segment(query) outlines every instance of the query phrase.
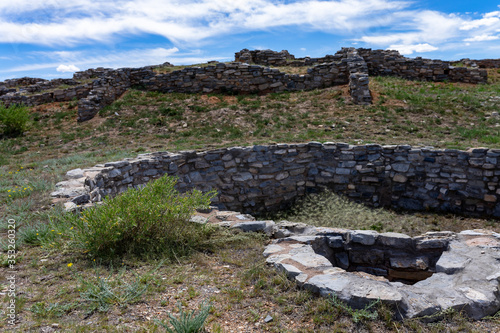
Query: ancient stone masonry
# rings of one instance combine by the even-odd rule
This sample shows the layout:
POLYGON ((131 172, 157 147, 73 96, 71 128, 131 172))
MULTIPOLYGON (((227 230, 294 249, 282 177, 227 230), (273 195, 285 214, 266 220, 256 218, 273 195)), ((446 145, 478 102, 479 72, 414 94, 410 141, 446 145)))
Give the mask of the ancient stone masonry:
POLYGON ((236 59, 240 62, 210 64, 205 67, 191 67, 159 75, 153 71, 157 67, 172 66, 168 63, 156 66, 114 69, 98 68, 75 73, 72 80, 57 79, 50 81, 28 78, 8 80, 0 84, 0 101, 7 105, 14 103, 32 106, 52 102, 60 102, 78 99, 78 121, 84 121, 93 118, 97 112, 114 101, 132 86, 140 86, 149 91, 196 93, 258 93, 263 94, 273 92, 309 90, 348 84, 353 102, 362 105, 371 103, 368 75, 389 75, 418 80, 482 83, 487 82, 487 71, 476 68, 452 67, 449 62, 419 58, 411 59, 403 57, 396 51, 389 51, 365 49, 343 48, 334 55, 321 58, 312 58, 296 59, 286 51, 276 52, 268 50, 262 51, 250 51, 246 50, 236 53, 236 59), (314 66, 308 69, 306 75, 294 75, 281 72, 277 69, 245 63, 254 62, 275 66, 289 65, 298 66, 314 66), (70 88, 59 89, 60 85, 70 85, 70 88))
MULTIPOLYGON (((351 230, 308 226, 301 223, 283 222, 275 224, 271 221, 266 221, 266 225, 259 229, 277 238, 263 251, 268 263, 283 271, 301 286, 324 296, 334 295, 354 308, 362 308, 375 301, 380 301, 393 307, 398 318, 411 318, 438 315, 440 311, 452 308, 476 319, 495 314, 500 308, 500 264, 500 234, 488 231, 463 231, 457 234, 452 232, 430 232, 413 238, 403 234, 389 232, 381 233, 369 230, 351 230)), ((260 221, 238 223, 235 227, 245 230, 246 225, 256 224, 260 221)))
MULTIPOLYGON (((90 75, 99 75, 99 77, 92 82, 90 90, 87 97, 79 100, 78 107, 78 121, 85 121, 91 119, 104 107, 111 104, 116 100, 128 89, 132 86, 140 84, 141 80, 151 77, 155 75, 151 68, 151 67, 146 68, 123 68, 116 70, 103 70, 98 72, 90 73, 90 75)), ((84 74, 78 73, 76 74, 80 77, 84 76, 84 74)))
POLYGON ((292 54, 291 56, 287 50, 283 50, 280 52, 269 50, 252 50, 244 49, 239 52, 235 53, 235 61, 238 62, 249 63, 253 63, 266 66, 287 66, 290 60, 296 59, 292 54))
POLYGON ((453 62, 452 65, 471 67, 488 68, 500 68, 500 59, 489 59, 477 60, 473 60, 466 58, 464 59, 459 60, 461 61, 453 62))
MULTIPOLYGON (((191 217, 191 223, 216 223, 222 227, 239 229, 245 232, 263 232, 275 239, 263 250, 267 263, 274 266, 303 287, 327 297, 333 294, 354 308, 362 308, 374 301, 380 301, 393 307, 398 318, 410 318, 439 315, 439 311, 453 308, 475 319, 494 314, 500 309, 500 234, 482 230, 451 232, 429 232, 416 237, 391 232, 381 233, 371 230, 353 230, 319 227, 287 221, 256 221, 253 216, 234 211, 203 211, 191 217)), ((73 198, 65 204, 68 210, 91 201, 97 201, 107 194, 114 195, 132 186, 141 187, 146 182, 166 173, 180 177, 179 190, 186 190, 195 187, 205 190, 217 188, 220 194, 216 201, 222 207, 245 207, 250 211, 279 206, 281 202, 277 198, 289 199, 305 190, 316 190, 339 176, 353 178, 355 170, 361 171, 370 164, 382 166, 378 179, 386 177, 399 183, 404 180, 396 176, 403 173, 408 176, 407 183, 411 183, 412 168, 430 163, 432 169, 449 164, 458 172, 478 168, 476 153, 487 159, 489 151, 450 152, 449 159, 437 161, 443 152, 396 147, 364 146, 350 147, 343 144, 326 144, 310 143, 306 145, 284 145, 221 149, 200 153, 192 152, 144 154, 137 158, 108 163, 84 170, 77 169, 67 172, 68 180, 57 185, 59 189, 52 195, 73 198), (388 163, 378 164, 386 158, 388 163), (398 170, 395 176, 390 170, 398 170)), ((430 170, 426 177, 430 185, 418 190, 407 184, 410 194, 417 192, 424 193, 440 178, 439 187, 450 188, 450 176, 440 176, 429 174, 436 171, 430 170)), ((364 186, 363 193, 374 193, 363 184, 349 183, 346 188, 352 190, 364 186)), ((371 175, 360 182, 378 182, 371 175)))
POLYGON ((179 177, 178 187, 181 192, 196 188, 204 191, 217 188, 219 195, 213 200, 220 208, 252 213, 276 210, 288 207, 296 198, 328 188, 335 192, 376 207, 383 206, 413 210, 433 210, 488 217, 500 217, 500 150, 480 148, 464 151, 448 149, 414 148, 408 145, 384 146, 373 144, 355 146, 342 143, 312 143, 305 144, 282 144, 262 146, 227 148, 203 152, 186 151, 177 153, 157 153, 140 155, 136 158, 99 165, 78 174, 79 182, 62 182, 52 196, 61 197, 71 197, 74 202, 99 202, 106 196, 113 196, 131 187, 140 186, 155 178, 167 174, 179 177))
POLYGON ((83 98, 87 96, 91 87, 90 83, 83 84, 73 79, 60 79, 48 80, 32 78, 22 78, 0 82, 0 102, 7 106, 11 104, 22 104, 32 106, 53 102, 60 102, 83 98), (72 86, 69 88, 58 88, 62 86, 72 86))
POLYGON ((476 68, 457 67, 453 66, 447 61, 424 59, 419 57, 415 58, 407 58, 400 55, 398 51, 390 50, 377 50, 365 49, 359 48, 358 53, 364 58, 368 65, 369 75, 376 76, 395 76, 413 80, 461 82, 478 84, 487 82, 487 72, 476 68))
POLYGON ((356 50, 352 49, 348 54, 348 59, 347 57, 349 72, 349 85, 350 93, 353 99, 355 104, 362 105, 368 105, 372 103, 372 97, 369 88, 368 68, 366 63, 364 59, 360 56, 356 50))
POLYGON ((221 63, 204 67, 191 67, 165 74, 159 74, 141 81, 146 90, 169 92, 200 93, 229 92, 238 93, 263 93, 289 91, 308 90, 344 84, 348 84, 348 62, 325 64, 308 69, 308 75, 292 75, 281 72, 277 69, 235 62, 227 64, 221 63))
POLYGON ((337 62, 350 56, 348 55, 355 50, 364 60, 367 64, 368 68, 368 74, 374 76, 395 76, 413 80, 442 81, 474 83, 487 83, 487 75, 486 71, 479 70, 474 64, 479 63, 481 68, 496 68, 500 62, 499 58, 495 60, 465 61, 461 63, 473 68, 452 66, 452 62, 437 60, 425 59, 418 57, 413 59, 404 57, 397 50, 376 50, 360 48, 359 49, 349 48, 343 48, 334 55, 330 55, 320 58, 296 58, 287 52, 287 58, 276 52, 273 53, 268 50, 264 51, 249 51, 245 49, 235 54, 236 61, 248 60, 257 64, 266 64, 271 62, 264 57, 268 56, 272 59, 280 58, 279 63, 286 63, 291 66, 309 66, 320 63, 337 62), (242 58, 240 57, 244 54, 250 54, 251 56, 242 58), (258 57, 253 55, 258 53, 258 57))

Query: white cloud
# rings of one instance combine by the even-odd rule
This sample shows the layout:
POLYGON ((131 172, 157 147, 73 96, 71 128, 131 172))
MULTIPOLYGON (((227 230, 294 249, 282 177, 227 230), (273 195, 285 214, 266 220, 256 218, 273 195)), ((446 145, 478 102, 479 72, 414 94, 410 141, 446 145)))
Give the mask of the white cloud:
POLYGON ((485 27, 498 26, 500 22, 500 11, 493 11, 495 12, 491 12, 483 14, 483 18, 482 19, 472 20, 465 22, 464 23, 460 28, 460 30, 471 30, 476 29, 480 27, 485 27))
POLYGON ((48 45, 73 44, 90 41, 106 42, 119 35, 148 33, 160 35, 176 43, 197 43, 207 38, 224 34, 231 34, 287 26, 300 26, 310 29, 343 34, 349 31, 377 26, 381 22, 373 16, 387 17, 393 11, 397 11, 409 6, 409 2, 398 0, 333 0, 327 1, 311 0, 297 1, 285 3, 279 0, 249 0, 245 1, 221 0, 119 0, 118 2, 87 0, 75 0, 70 3, 60 0, 3 0, 0 6, 0 42, 29 43, 48 45), (25 17, 31 17, 28 22, 25 17))
POLYGON ((431 43, 436 44, 442 43, 448 39, 460 36, 457 32, 462 22, 462 19, 453 15, 449 15, 434 11, 427 11, 415 12, 409 11, 407 12, 401 12, 397 14, 397 19, 401 24, 395 23, 393 29, 403 31, 395 33, 371 36, 364 36, 358 40, 368 43, 382 46, 386 46, 391 44, 396 45, 414 45, 431 43))
MULTIPOLYGON (((74 67, 86 69, 88 68, 103 67, 115 68, 128 67, 139 67, 167 62, 178 65, 204 63, 210 60, 226 60, 224 57, 204 56, 198 51, 180 53, 177 48, 172 48, 168 49, 162 48, 155 48, 153 49, 137 49, 125 51, 118 50, 114 52, 103 53, 101 52, 97 55, 91 52, 75 52, 72 57, 65 58, 66 61, 71 62, 74 67)), ((52 68, 57 67, 59 73, 63 69, 68 69, 63 65, 54 61, 60 61, 61 51, 53 52, 39 52, 33 53, 39 56, 43 55, 48 62, 16 66, 2 71, 8 73, 25 72, 52 68)))
POLYGON ((370 35, 366 35, 357 40, 373 45, 379 46, 385 48, 393 48, 398 49, 401 53, 409 55, 415 52, 430 52, 440 50, 441 52, 445 50, 455 52, 464 46, 463 42, 477 42, 481 41, 486 43, 500 39, 498 35, 500 24, 500 11, 485 13, 479 16, 475 14, 480 19, 474 19, 469 16, 454 14, 446 14, 441 12, 428 10, 418 11, 401 11, 395 14, 398 20, 391 22, 391 32, 383 34, 370 35))
POLYGON ((419 53, 430 52, 438 50, 438 48, 427 43, 423 44, 407 45, 390 45, 388 49, 394 50, 398 50, 401 54, 406 55, 410 55, 414 53, 415 52, 419 53))
POLYGON ((500 37, 491 35, 483 34, 484 35, 480 35, 469 38, 464 39, 464 41, 469 42, 473 42, 490 41, 500 39, 500 37))
POLYGON ((303 52, 307 50, 307 49, 303 47, 299 49, 302 51, 303 51, 303 52))
POLYGON ((79 68, 74 65, 66 65, 62 64, 58 66, 56 70, 58 72, 66 73, 67 72, 75 72, 80 70, 79 68))
MULTIPOLYGON (((464 42, 482 42, 481 47, 490 50, 494 47, 500 31, 500 12, 451 14, 423 9, 411 0, 249 0, 242 1, 224 0, 0 0, 0 43, 25 43, 50 46, 61 51, 30 53, 34 57, 41 57, 37 64, 21 65, 3 70, 7 72, 16 72, 21 70, 55 68, 62 64, 71 64, 80 68, 103 66, 108 67, 136 67, 169 61, 175 64, 184 64, 226 59, 212 54, 178 51, 199 48, 206 43, 215 44, 231 35, 262 31, 307 31, 316 31, 339 36, 346 45, 364 42, 366 47, 397 48, 402 54, 448 50, 453 48, 473 49, 464 47, 464 42), (121 51, 119 42, 132 36, 139 36, 149 34, 165 37, 176 47, 121 51), (91 51, 95 41, 115 45, 117 50, 113 52, 91 51), (74 46, 85 45, 84 51, 65 51, 67 45, 74 46)), ((271 47, 268 40, 257 39, 248 39, 249 43, 271 47)), ((334 44, 328 44, 331 49, 325 52, 335 52, 334 44)))

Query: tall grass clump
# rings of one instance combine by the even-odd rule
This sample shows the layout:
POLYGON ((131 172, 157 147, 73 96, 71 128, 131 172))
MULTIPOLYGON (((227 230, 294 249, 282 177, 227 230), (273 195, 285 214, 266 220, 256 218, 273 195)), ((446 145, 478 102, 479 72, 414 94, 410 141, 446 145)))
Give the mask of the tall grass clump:
POLYGON ((369 229, 379 231, 404 231, 403 227, 405 223, 401 218, 392 212, 381 209, 373 209, 327 190, 321 193, 307 196, 295 204, 290 210, 280 214, 277 218, 284 219, 295 222, 302 222, 308 224, 317 226, 356 229, 369 229))
POLYGON ((11 105, 7 107, 2 103, 0 103, 0 137, 15 137, 23 134, 23 132, 27 130, 30 118, 29 113, 28 107, 21 105, 11 105))
POLYGON ((155 319, 156 323, 165 328, 167 333, 195 333, 202 332, 203 327, 205 322, 209 315, 210 311, 212 307, 210 303, 207 305, 203 303, 199 312, 195 315, 195 311, 187 312, 183 310, 181 305, 179 303, 179 317, 177 318, 171 314, 169 314, 170 322, 156 320, 155 319), (172 328, 168 327, 172 325, 172 328))
POLYGON ((139 255, 157 254, 161 253, 167 257, 175 258, 187 255, 194 250, 200 248, 213 231, 212 227, 189 222, 190 217, 197 208, 207 208, 216 192, 203 193, 197 190, 188 193, 182 194, 175 189, 176 179, 168 176, 164 176, 158 180, 149 183, 141 189, 131 189, 113 198, 105 200, 103 205, 86 210, 79 215, 68 215, 74 230, 73 244, 94 256, 107 257, 129 253, 139 255))

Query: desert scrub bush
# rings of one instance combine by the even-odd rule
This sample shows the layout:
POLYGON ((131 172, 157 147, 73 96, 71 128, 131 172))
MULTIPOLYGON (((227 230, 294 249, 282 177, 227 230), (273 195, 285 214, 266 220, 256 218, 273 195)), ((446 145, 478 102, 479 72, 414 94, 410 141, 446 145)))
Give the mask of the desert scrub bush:
POLYGON ((30 118, 29 111, 28 107, 21 105, 11 105, 7 107, 2 103, 0 103, 0 136, 11 137, 15 137, 20 135, 27 130, 30 118))
POLYGON ((189 222, 190 217, 197 208, 207 208, 215 194, 214 190, 205 194, 197 190, 182 194, 175 189, 176 179, 168 176, 164 176, 140 189, 131 189, 113 198, 105 200, 104 204, 84 211, 79 215, 67 215, 71 220, 74 244, 94 256, 104 257, 118 255, 127 253, 139 255, 157 254, 161 253, 167 257, 174 258, 187 255, 193 250, 202 247, 205 240, 214 232, 214 228, 210 226, 189 222))

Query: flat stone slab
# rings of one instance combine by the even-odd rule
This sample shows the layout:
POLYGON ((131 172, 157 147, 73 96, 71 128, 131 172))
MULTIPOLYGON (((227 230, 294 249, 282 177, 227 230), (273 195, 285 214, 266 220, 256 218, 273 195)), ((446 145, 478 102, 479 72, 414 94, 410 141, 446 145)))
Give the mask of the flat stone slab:
MULTIPOLYGON (((485 231, 466 231, 458 234, 447 232, 429 233, 413 238, 403 234, 391 233, 378 234, 371 231, 350 231, 346 241, 338 234, 326 233, 313 236, 294 233, 288 237, 274 240, 263 253, 268 257, 267 262, 286 272, 287 276, 306 288, 323 296, 334 295, 354 308, 362 308, 371 302, 378 300, 398 307, 398 315, 402 318, 412 318, 432 315, 440 311, 452 308, 463 312, 473 319, 478 319, 494 314, 500 310, 500 250, 498 234, 485 231), (355 253, 364 253, 355 246, 369 246, 369 244, 380 247, 391 247, 395 252, 395 256, 390 258, 390 265, 398 274, 409 275, 427 274, 431 276, 412 285, 388 280, 383 277, 360 272, 349 272, 333 264, 325 256, 325 246, 333 245, 330 249, 354 248, 351 259, 358 260, 355 253), (444 250, 438 259, 433 259, 435 263, 435 273, 427 272, 431 264, 428 257, 422 256, 411 257, 398 255, 406 246, 413 251, 419 248, 425 252, 440 249, 444 250), (405 268, 408 271, 397 271, 405 268)), ((343 252, 336 252, 337 265, 346 267, 349 265, 348 258, 338 258, 343 252)), ((363 260, 368 260, 366 251, 363 260)), ((361 267, 366 272, 371 268, 361 267)), ((379 253, 374 250, 368 253, 379 253)))

